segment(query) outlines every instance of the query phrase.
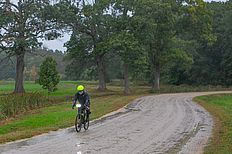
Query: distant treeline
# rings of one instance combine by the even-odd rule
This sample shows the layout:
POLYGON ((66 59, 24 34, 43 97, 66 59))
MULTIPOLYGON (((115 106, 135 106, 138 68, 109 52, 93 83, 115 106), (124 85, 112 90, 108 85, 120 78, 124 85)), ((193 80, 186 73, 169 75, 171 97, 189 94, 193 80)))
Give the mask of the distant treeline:
MULTIPOLYGON (((45 49, 37 49, 34 51, 30 53, 27 53, 25 57, 24 79, 24 80, 29 81, 36 81, 34 80, 38 79, 38 74, 40 67, 40 66, 47 56, 50 56, 54 58, 57 62, 57 69, 60 74, 62 79, 64 79, 66 78, 65 73, 66 62, 64 61, 65 53, 62 52, 57 50, 55 51, 44 48, 45 49)), ((15 78, 16 72, 15 66, 16 62, 16 59, 13 57, 14 58, 4 60, 0 65, 0 80, 12 80, 12 82, 15 78)), ((4 57, 5 55, 6 54, 2 53, 1 52, 0 57, 4 57)))

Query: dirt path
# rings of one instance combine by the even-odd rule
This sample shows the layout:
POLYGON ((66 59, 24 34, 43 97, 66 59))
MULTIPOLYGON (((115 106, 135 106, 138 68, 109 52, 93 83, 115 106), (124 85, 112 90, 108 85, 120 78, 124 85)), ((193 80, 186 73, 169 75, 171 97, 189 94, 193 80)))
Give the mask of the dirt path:
POLYGON ((63 130, 35 137, 31 139, 16 142, 3 145, 0 145, 0 153, 16 153, 31 154, 35 153, 44 154, 83 154, 87 153, 114 154, 132 154, 165 153, 169 154, 177 153, 190 154, 201 153, 204 147, 207 143, 212 131, 213 122, 212 118, 206 110, 192 101, 192 98, 199 95, 212 94, 212 93, 196 93, 174 94, 165 94, 161 95, 144 97, 136 100, 129 105, 125 110, 117 114, 92 123, 89 131, 78 133, 75 132, 73 127, 63 130))

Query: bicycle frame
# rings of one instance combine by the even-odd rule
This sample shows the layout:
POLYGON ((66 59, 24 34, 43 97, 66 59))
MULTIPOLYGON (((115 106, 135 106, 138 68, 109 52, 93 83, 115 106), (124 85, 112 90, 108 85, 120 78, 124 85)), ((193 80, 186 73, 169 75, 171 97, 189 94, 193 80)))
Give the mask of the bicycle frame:
POLYGON ((80 121, 79 126, 78 128, 76 121, 75 123, 76 130, 78 133, 81 129, 83 123, 84 126, 84 129, 87 130, 89 126, 89 120, 86 121, 85 119, 87 119, 85 118, 89 119, 89 116, 85 107, 83 109, 81 105, 82 104, 76 104, 78 115, 77 113, 76 120, 77 122, 77 117, 80 121))

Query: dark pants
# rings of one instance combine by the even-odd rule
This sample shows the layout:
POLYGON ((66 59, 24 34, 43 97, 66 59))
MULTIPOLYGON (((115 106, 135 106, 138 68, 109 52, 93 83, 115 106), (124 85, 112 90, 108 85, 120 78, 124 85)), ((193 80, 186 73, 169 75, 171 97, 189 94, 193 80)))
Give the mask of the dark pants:
MULTIPOLYGON (((80 108, 78 108, 78 113, 79 115, 82 111, 83 113, 83 110, 86 108, 82 107, 80 108)), ((88 109, 86 110, 88 115, 90 114, 90 109, 88 109)))

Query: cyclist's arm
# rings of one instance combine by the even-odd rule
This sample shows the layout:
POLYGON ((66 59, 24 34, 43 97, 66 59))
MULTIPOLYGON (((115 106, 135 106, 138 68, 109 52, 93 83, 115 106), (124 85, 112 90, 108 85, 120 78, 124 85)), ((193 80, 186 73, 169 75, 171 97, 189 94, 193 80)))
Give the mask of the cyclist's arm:
POLYGON ((90 106, 90 99, 88 93, 86 93, 86 100, 85 104, 88 106, 90 106))
POLYGON ((73 100, 72 108, 73 107, 75 107, 78 97, 76 93, 73 100))

